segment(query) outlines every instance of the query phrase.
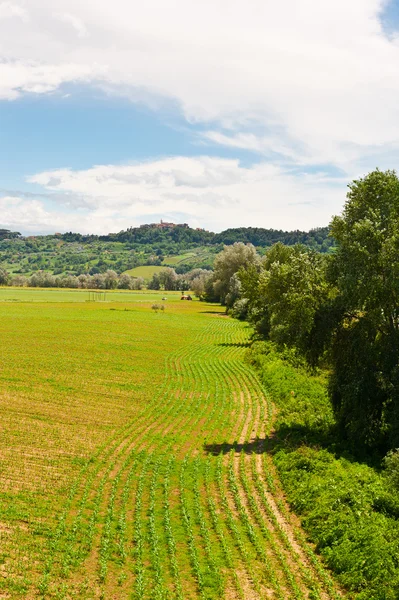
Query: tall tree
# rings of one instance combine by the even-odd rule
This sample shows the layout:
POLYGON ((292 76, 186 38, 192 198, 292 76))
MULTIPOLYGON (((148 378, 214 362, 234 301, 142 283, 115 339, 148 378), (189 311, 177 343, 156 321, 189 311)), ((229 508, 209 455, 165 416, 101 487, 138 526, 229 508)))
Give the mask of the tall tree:
POLYGON ((338 246, 330 272, 330 279, 338 288, 337 304, 341 310, 333 347, 333 374, 330 387, 334 407, 343 430, 356 442, 364 442, 369 445, 381 444, 389 440, 391 445, 399 444, 399 373, 398 362, 399 340, 399 179, 394 171, 376 171, 350 184, 345 207, 342 216, 333 218, 331 230, 338 246))
POLYGON ((224 304, 231 287, 235 285, 236 281, 231 278, 242 268, 246 268, 259 262, 260 258, 256 251, 255 247, 251 244, 246 244, 238 242, 230 246, 225 246, 223 251, 217 255, 214 265, 214 285, 220 297, 222 303, 224 304))

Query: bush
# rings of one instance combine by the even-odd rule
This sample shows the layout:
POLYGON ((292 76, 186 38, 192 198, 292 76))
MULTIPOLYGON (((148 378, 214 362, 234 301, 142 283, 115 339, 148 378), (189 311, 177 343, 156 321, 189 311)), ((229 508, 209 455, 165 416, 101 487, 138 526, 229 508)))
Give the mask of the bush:
POLYGON ((384 464, 386 474, 390 483, 395 489, 399 490, 399 448, 389 451, 385 457, 383 461, 383 466, 384 464))
POLYGON ((399 498, 395 486, 399 484, 399 450, 389 452, 384 461, 386 476, 370 466, 355 461, 338 440, 331 406, 327 397, 327 376, 323 372, 311 374, 302 366, 293 352, 277 352, 274 344, 258 342, 253 345, 248 355, 248 360, 258 368, 261 378, 277 406, 273 458, 289 501, 295 512, 300 515, 304 527, 328 566, 334 571, 340 583, 353 593, 358 600, 397 600, 399 593, 399 498))
POLYGON ((248 312, 248 304, 249 302, 247 298, 242 298, 240 299, 235 301, 234 305, 233 306, 229 311, 232 317, 233 317, 240 320, 244 320, 247 318, 248 312))

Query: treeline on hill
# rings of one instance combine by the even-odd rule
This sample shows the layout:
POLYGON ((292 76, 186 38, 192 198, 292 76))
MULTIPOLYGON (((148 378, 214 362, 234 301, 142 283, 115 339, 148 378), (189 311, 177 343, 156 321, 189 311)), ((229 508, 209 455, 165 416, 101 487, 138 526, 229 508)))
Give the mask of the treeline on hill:
POLYGON ((249 243, 259 247, 269 247, 279 241, 287 245, 301 243, 325 253, 333 246, 334 242, 329 233, 329 227, 313 229, 308 232, 296 231, 289 232, 280 230, 257 228, 236 228, 228 229, 217 234, 200 229, 193 229, 187 226, 177 226, 169 228, 160 228, 148 226, 133 228, 114 234, 98 237, 103 241, 114 241, 144 244, 159 244, 166 240, 170 240, 177 244, 185 244, 189 247, 211 245, 230 245, 238 242, 249 243))
POLYGON ((261 260, 253 247, 239 243, 227 248, 216 258, 214 276, 207 283, 209 294, 220 298, 232 315, 251 321, 257 334, 248 358, 258 369, 278 408, 275 437, 269 444, 291 504, 301 516, 305 527, 339 580, 360 599, 399 599, 399 232, 399 180, 395 172, 378 170, 350 184, 343 215, 332 219, 331 231, 336 241, 336 252, 322 255, 301 245, 289 247, 277 242, 261 260))
POLYGON ((0 229, 0 267, 14 275, 18 274, 28 276, 38 271, 46 271, 54 275, 74 275, 103 273, 111 269, 120 274, 138 266, 149 265, 168 265, 168 257, 178 256, 192 249, 199 249, 196 256, 187 259, 181 264, 172 263, 178 273, 184 273, 198 267, 208 268, 212 266, 215 254, 222 250, 223 246, 239 241, 254 244, 261 253, 278 240, 287 245, 300 242, 321 252, 327 252, 333 247, 334 241, 328 234, 328 228, 315 229, 308 232, 286 232, 269 229, 253 228, 230 229, 218 234, 183 226, 160 227, 156 225, 148 225, 104 236, 88 235, 70 232, 62 234, 23 237, 17 232, 0 229))

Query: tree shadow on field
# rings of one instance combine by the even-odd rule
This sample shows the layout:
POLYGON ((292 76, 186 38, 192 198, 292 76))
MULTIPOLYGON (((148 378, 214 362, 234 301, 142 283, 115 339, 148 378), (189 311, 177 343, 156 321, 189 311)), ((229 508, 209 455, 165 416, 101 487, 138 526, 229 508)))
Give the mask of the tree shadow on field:
POLYGON ((216 345, 223 347, 231 347, 244 348, 248 348, 252 345, 251 344, 250 342, 239 342, 235 343, 231 342, 223 342, 216 345))
POLYGON ((229 316, 225 311, 219 312, 221 311, 204 310, 206 311, 199 311, 199 314, 210 314, 216 316, 228 317, 229 316))
MULTIPOLYGON (((317 450, 326 449, 337 457, 341 457, 351 462, 359 462, 360 456, 355 457, 353 454, 337 435, 335 426, 323 430, 296 424, 292 426, 280 425, 277 431, 273 431, 266 437, 253 439, 247 442, 241 443, 237 441, 230 443, 225 442, 221 443, 204 444, 204 451, 210 455, 228 454, 233 451, 239 455, 242 451, 246 454, 266 454, 274 455, 281 450, 290 451, 294 451, 299 448, 304 447, 312 448, 317 450)), ((367 458, 363 456, 362 462, 366 462, 371 466, 375 462, 371 456, 367 458)))
POLYGON ((239 455, 242 451, 246 454, 250 455, 254 453, 261 454, 265 452, 265 442, 268 440, 262 439, 255 439, 255 440, 243 443, 236 442, 230 443, 225 442, 223 443, 205 444, 204 449, 207 454, 211 454, 215 456, 222 454, 229 454, 232 450, 239 455))

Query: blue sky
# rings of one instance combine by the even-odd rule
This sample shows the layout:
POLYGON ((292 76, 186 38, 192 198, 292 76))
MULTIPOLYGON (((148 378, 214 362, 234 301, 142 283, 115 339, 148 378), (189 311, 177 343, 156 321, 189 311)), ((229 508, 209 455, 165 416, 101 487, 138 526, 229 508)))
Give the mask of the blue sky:
POLYGON ((88 0, 35 0, 34 6, 27 0, 0 1, 0 225, 28 233, 43 233, 69 229, 104 233, 159 219, 182 220, 217 231, 232 226, 259 226, 301 230, 325 225, 344 205, 347 182, 374 168, 396 168, 399 155, 399 43, 396 34, 399 23, 399 3, 376 0, 297 1, 239 0, 233 4, 225 0, 199 4, 191 0, 150 0, 144 5, 126 0, 114 0, 112 10, 106 0, 99 0, 94 13, 88 0))
POLYGON ((220 147, 198 138, 204 126, 187 123, 173 106, 159 111, 135 104, 123 98, 110 97, 103 93, 80 86, 65 86, 59 91, 47 96, 26 95, 13 102, 4 100, 0 106, 0 127, 2 143, 7 149, 0 162, 0 174, 2 187, 14 187, 17 181, 22 189, 33 190, 32 185, 24 181, 25 176, 44 170, 65 167, 73 169, 86 169, 96 164, 116 164, 132 161, 146 160, 164 156, 194 156, 202 154, 206 145, 206 155, 234 158, 238 156, 246 165, 259 159, 257 153, 220 147))

